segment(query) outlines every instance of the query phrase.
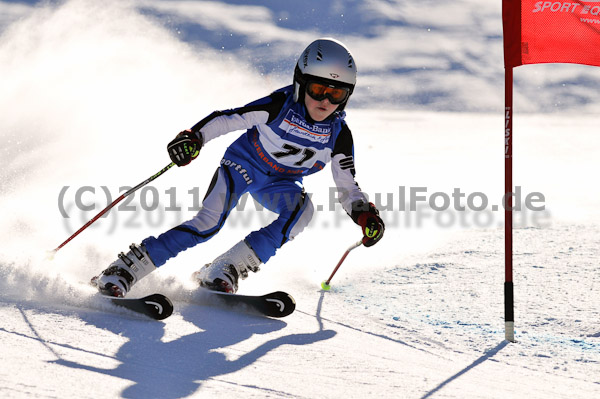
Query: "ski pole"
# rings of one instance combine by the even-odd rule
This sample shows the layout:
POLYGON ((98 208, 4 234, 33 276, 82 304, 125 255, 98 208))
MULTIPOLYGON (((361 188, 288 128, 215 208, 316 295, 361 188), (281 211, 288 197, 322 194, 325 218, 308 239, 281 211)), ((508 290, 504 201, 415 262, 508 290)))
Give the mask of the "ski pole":
POLYGON ((172 162, 160 171, 124 193, 116 199, 99 213, 95 216, 61 244, 53 250, 49 251, 48 255, 51 260, 54 254, 68 243, 79 234, 121 201, 128 196, 132 194, 139 189, 144 186, 151 182, 163 174, 168 170, 176 164, 172 162))
POLYGON ((330 290, 330 283, 333 277, 344 261, 347 256, 352 250, 356 248, 362 244, 362 238, 361 240, 351 245, 345 252, 334 269, 330 276, 327 280, 322 282, 321 285, 322 289, 328 291, 330 290))

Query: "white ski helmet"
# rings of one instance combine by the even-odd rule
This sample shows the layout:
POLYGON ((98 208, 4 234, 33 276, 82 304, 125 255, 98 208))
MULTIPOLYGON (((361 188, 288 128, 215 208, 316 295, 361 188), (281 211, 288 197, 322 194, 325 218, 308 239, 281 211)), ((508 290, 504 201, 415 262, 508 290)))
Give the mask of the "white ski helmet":
MULTIPOLYGON (((331 38, 322 38, 314 41, 305 49, 299 58, 295 68, 294 77, 294 102, 304 101, 304 95, 307 82, 316 81, 334 87, 341 87, 349 89, 348 99, 353 92, 356 82, 357 71, 353 56, 341 42, 331 38)), ((342 110, 347 102, 347 98, 337 109, 342 110)))

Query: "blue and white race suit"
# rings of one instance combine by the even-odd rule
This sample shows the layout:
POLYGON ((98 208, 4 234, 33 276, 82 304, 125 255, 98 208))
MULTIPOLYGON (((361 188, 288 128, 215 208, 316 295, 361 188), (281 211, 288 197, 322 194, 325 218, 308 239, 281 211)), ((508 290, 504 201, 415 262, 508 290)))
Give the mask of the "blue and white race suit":
POLYGON ((201 133, 205 144, 217 137, 233 131, 248 129, 226 151, 219 167, 216 171, 200 210, 194 218, 158 236, 145 239, 143 243, 156 266, 160 266, 180 252, 208 240, 218 233, 242 194, 248 192, 260 204, 279 215, 277 219, 267 226, 251 233, 244 238, 263 263, 273 256, 278 248, 301 232, 310 223, 314 210, 312 203, 302 186, 302 177, 322 170, 331 161, 334 181, 338 189, 340 202, 347 213, 352 213, 352 203, 357 201, 368 202, 354 178, 353 142, 351 132, 344 120, 345 112, 336 112, 322 122, 315 122, 310 119, 304 104, 293 101, 293 86, 288 86, 274 92, 270 95, 240 108, 223 111, 216 111, 196 124, 191 130, 201 133))

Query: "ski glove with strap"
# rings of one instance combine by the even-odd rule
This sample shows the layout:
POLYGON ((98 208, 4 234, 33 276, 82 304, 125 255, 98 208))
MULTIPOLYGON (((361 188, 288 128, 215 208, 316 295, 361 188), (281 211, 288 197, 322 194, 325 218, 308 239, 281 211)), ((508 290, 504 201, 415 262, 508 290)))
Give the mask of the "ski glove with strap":
POLYGON ((355 223, 362 227, 363 235, 362 243, 365 247, 369 247, 377 243, 383 236, 385 228, 384 221, 379 217, 379 212, 372 202, 367 204, 361 201, 362 202, 357 202, 352 205, 352 212, 351 216, 355 223))
POLYGON ((167 147, 168 152, 171 159, 177 166, 184 166, 188 164, 198 156, 203 144, 203 140, 200 132, 193 132, 189 129, 179 133, 174 140, 169 143, 167 147))

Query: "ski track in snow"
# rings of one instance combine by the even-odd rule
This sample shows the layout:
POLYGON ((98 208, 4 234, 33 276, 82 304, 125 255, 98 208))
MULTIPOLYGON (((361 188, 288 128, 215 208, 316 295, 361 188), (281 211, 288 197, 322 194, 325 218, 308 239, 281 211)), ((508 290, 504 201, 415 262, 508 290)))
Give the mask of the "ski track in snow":
MULTIPOLYGON (((428 253, 405 258, 400 264, 373 272, 359 271, 339 278, 330 292, 319 292, 316 281, 312 289, 302 285, 292 290, 299 305, 295 314, 280 321, 184 303, 183 284, 171 278, 154 278, 145 290, 151 292, 153 286, 175 299, 176 313, 164 323, 152 322, 123 310, 91 300, 89 289, 81 284, 68 285, 62 277, 45 278, 2 265, 2 316, 10 323, 0 329, 3 341, 10 342, 8 365, 26 350, 36 354, 36 361, 29 360, 40 372, 57 365, 67 373, 93 372, 94 378, 117 377, 120 382, 112 388, 125 397, 184 397, 193 393, 220 395, 235 393, 247 397, 335 397, 321 391, 336 392, 344 388, 351 397, 378 397, 382 392, 401 392, 408 397, 433 397, 442 392, 451 397, 476 397, 478 383, 483 397, 511 396, 509 390, 487 391, 504 379, 518 374, 529 385, 562 381, 564 397, 569 397, 567 386, 581 398, 599 389, 600 345, 597 322, 598 311, 593 290, 598 284, 598 273, 588 255, 597 245, 597 227, 564 225, 546 229, 517 229, 515 242, 528 241, 528 252, 516 251, 516 293, 517 343, 509 344, 503 340, 501 279, 488 271, 501 263, 502 254, 489 246, 500 240, 501 231, 467 232, 428 253), (316 381, 311 388, 289 381, 288 375, 316 381), (565 251, 556 250, 551 262, 546 257, 547 245, 556 245, 565 251), (578 234, 565 237, 565 230, 575 229, 578 234), (32 292, 17 292, 17 287, 30 287, 32 292), (488 375, 493 371, 503 377, 488 375)), ((39 388, 55 386, 44 379, 19 394, 47 392, 39 388)), ((556 387, 549 391, 538 385, 532 397, 557 394, 556 387)), ((68 395, 93 397, 81 387, 74 387, 68 395)), ((4 393, 16 389, 13 373, 4 393)), ((516 388, 515 398, 525 392, 516 388)))
MULTIPOLYGON (((391 1, 306 1, 287 6, 268 0, 261 6, 245 1, 195 2, 149 0, 98 3, 86 0, 60 2, 0 2, 0 131, 4 164, 0 176, 0 206, 3 210, 0 261, 0 396, 10 398, 95 398, 99 396, 141 398, 221 397, 265 398, 592 398, 600 395, 599 225, 598 187, 588 176, 598 169, 600 142, 596 130, 598 71, 582 66, 539 66, 516 73, 515 182, 525 191, 545 194, 546 211, 518 214, 514 238, 516 344, 504 341, 503 299, 504 265, 502 212, 399 212, 398 187, 427 187, 429 192, 484 192, 494 204, 502 191, 502 89, 500 5, 464 0, 450 3, 391 1), (87 282, 132 242, 162 231, 192 215, 193 202, 202 195, 231 136, 211 142, 192 167, 175 169, 154 184, 162 204, 182 211, 141 212, 140 196, 129 204, 138 211, 118 210, 97 222, 48 261, 44 250, 53 248, 107 204, 105 190, 113 195, 167 164, 164 144, 177 132, 215 109, 240 105, 289 82, 293 63, 304 45, 320 35, 336 35, 349 44, 360 62, 361 82, 350 105, 348 119, 355 136, 358 178, 366 193, 389 193, 394 197, 381 213, 387 225, 386 236, 378 246, 354 250, 333 279, 331 292, 320 292, 319 285, 357 234, 356 227, 340 211, 318 213, 306 232, 281 249, 276 259, 242 282, 240 293, 257 294, 283 289, 296 297, 297 311, 283 320, 269 319, 189 303, 190 273, 272 217, 260 211, 233 212, 222 233, 209 244, 186 252, 136 285, 130 296, 161 292, 174 300, 175 314, 163 322, 155 322, 101 300, 87 282), (82 205, 96 204, 85 212, 74 204, 74 192, 83 186, 96 188, 85 193, 82 205), (167 191, 177 186, 177 204, 167 191), (491 113, 452 113, 458 109, 491 113), (559 114, 523 114, 556 110, 559 114)), ((326 171, 304 181, 315 203, 328 210, 331 175, 326 171)))

